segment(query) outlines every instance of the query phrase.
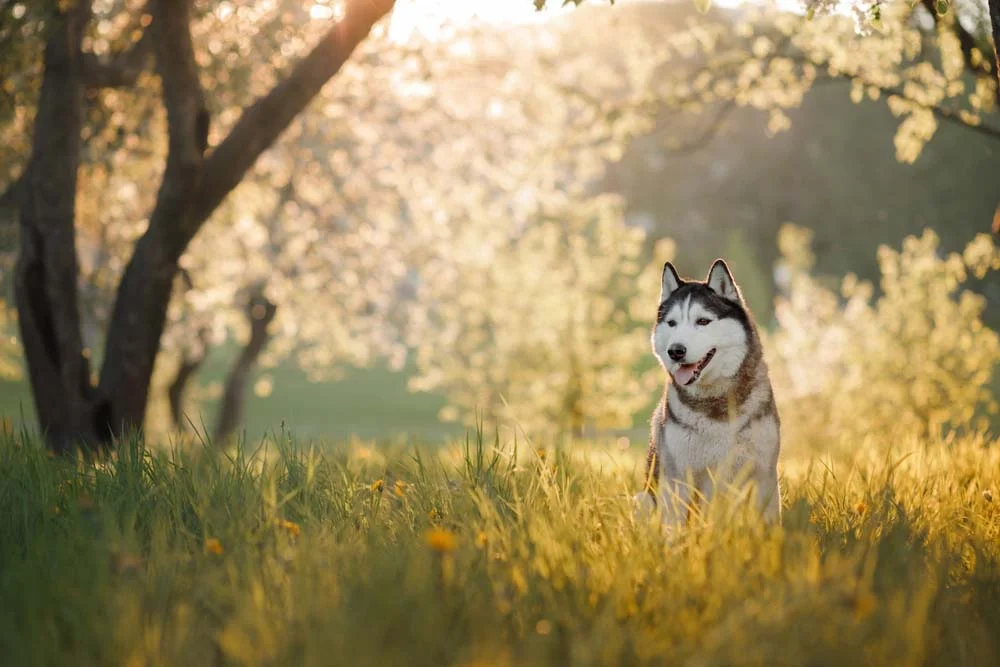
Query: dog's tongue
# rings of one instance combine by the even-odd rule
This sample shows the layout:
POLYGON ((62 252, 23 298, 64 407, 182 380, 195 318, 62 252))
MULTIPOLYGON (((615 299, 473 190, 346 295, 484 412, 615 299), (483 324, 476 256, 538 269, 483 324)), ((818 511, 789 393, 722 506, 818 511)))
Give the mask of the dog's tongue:
POLYGON ((696 362, 691 364, 680 364, 674 373, 674 378, 677 383, 683 386, 687 384, 693 377, 697 367, 696 362))

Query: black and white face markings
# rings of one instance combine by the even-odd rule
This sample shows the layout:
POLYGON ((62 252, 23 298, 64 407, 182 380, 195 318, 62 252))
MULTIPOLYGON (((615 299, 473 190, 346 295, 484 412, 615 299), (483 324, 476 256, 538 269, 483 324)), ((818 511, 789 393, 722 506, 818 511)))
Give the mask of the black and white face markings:
POLYGON ((754 338, 750 319, 739 291, 728 268, 722 260, 717 260, 710 271, 706 281, 683 281, 669 262, 664 266, 661 284, 660 302, 652 335, 653 352, 678 386, 689 387, 699 383, 708 385, 723 378, 731 378, 736 374, 747 354, 748 346, 754 338))

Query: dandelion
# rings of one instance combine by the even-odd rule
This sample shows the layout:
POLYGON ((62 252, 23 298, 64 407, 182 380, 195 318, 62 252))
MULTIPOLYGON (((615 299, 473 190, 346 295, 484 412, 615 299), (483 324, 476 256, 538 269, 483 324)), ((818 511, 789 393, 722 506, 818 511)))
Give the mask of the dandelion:
POLYGON ((379 493, 383 490, 384 484, 383 479, 378 479, 370 485, 370 490, 375 493, 379 493))
POLYGON ((301 531, 300 527, 297 523, 287 520, 282 519, 278 522, 280 527, 288 531, 290 535, 294 537, 298 537, 301 531))
POLYGON ((457 538, 454 533, 442 528, 434 528, 426 533, 425 539, 429 547, 434 550, 441 553, 447 553, 453 551, 457 546, 457 538))
POLYGON ((408 485, 405 481, 399 480, 394 483, 394 492, 396 496, 400 497, 404 497, 408 487, 408 485))
POLYGON ((224 553, 224 549, 220 541, 215 538, 206 538, 204 545, 205 552, 215 555, 221 555, 224 553))

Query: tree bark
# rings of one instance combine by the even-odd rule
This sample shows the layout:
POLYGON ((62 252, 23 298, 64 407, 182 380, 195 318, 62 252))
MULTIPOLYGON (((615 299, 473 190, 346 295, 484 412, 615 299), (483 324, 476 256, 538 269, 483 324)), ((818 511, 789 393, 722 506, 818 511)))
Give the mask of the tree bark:
POLYGON ((270 339, 268 327, 275 316, 277 308, 263 293, 262 289, 256 288, 249 301, 246 314, 251 327, 251 334, 248 342, 234 363, 227 378, 214 435, 214 442, 220 447, 233 434, 242 422, 248 381, 253 368, 270 339))
POLYGON ((81 56, 82 37, 91 14, 90 1, 80 0, 68 13, 55 13, 44 54, 44 75, 36 114, 31 155, 19 192, 20 247, 15 273, 15 297, 29 380, 33 389, 39 424, 50 446, 59 453, 71 449, 78 440, 90 442, 100 438, 99 426, 93 418, 95 403, 88 360, 84 358, 77 295, 78 266, 75 245, 75 200, 84 99, 81 56))

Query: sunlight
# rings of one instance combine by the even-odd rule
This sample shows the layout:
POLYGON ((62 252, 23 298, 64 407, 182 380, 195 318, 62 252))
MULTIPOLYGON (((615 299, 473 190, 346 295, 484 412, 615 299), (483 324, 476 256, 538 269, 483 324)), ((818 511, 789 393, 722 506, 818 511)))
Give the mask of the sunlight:
MULTIPOLYGON (((463 27, 486 26, 497 28, 509 28, 544 23, 579 9, 573 3, 563 4, 560 0, 548 2, 544 10, 538 11, 531 0, 398 0, 390 18, 388 37, 394 43, 406 43, 417 39, 444 41, 454 36, 455 30, 463 27)), ((771 4, 780 11, 801 15, 807 13, 804 0, 712 0, 712 6, 729 10, 736 10, 749 5, 771 4)), ((831 8, 832 13, 846 16, 851 14, 851 3, 841 0, 831 8)), ((693 0, 617 0, 614 5, 669 2, 689 2, 693 0)), ((592 6, 612 6, 608 1, 586 3, 592 6)))
POLYGON ((498 27, 510 27, 541 23, 574 10, 574 5, 563 6, 559 3, 553 3, 540 12, 536 10, 531 0, 400 0, 396 4, 390 19, 389 37, 392 42, 402 43, 417 39, 440 41, 450 37, 456 28, 483 25, 498 27))

